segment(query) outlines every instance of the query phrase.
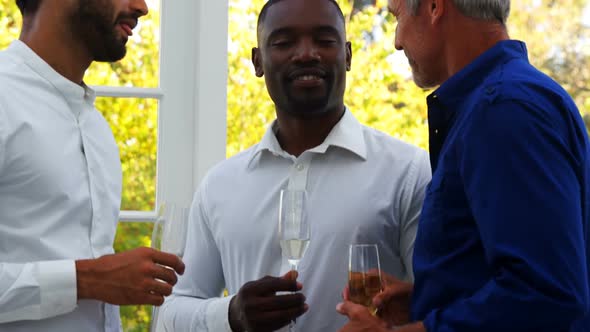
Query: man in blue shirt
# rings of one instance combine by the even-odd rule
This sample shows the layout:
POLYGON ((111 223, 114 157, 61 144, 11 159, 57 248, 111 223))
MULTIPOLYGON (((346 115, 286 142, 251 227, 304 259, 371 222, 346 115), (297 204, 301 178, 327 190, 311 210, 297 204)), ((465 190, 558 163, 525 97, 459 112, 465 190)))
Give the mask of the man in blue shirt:
POLYGON ((401 282, 394 282, 375 302, 381 305, 381 321, 371 316, 366 309, 348 302, 339 305, 337 310, 351 319, 342 331, 385 331, 388 325, 398 325, 397 332, 427 331, 432 332, 511 332, 546 331, 575 332, 590 331, 589 305, 590 241, 590 151, 586 130, 574 102, 560 86, 529 63, 525 43, 509 39, 505 24, 510 8, 510 0, 389 0, 390 11, 397 17, 396 48, 404 51, 412 67, 415 83, 422 87, 441 86, 427 98, 428 107, 431 161, 433 177, 426 196, 415 246, 414 259, 415 282, 412 295, 404 291, 413 288, 401 282), (411 300, 411 319, 399 319, 406 309, 398 299, 411 300))

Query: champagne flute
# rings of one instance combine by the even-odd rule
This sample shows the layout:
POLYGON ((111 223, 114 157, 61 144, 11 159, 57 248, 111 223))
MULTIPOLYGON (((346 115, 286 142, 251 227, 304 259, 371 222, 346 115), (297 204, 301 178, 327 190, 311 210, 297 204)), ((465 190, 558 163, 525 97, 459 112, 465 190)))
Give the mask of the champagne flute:
MULTIPOLYGON (((173 203, 164 202, 159 207, 156 220, 152 234, 151 243, 151 247, 165 252, 173 254, 181 258, 184 254, 186 242, 186 237, 188 226, 188 218, 189 208, 181 207, 173 203)), ((152 310, 152 318, 150 326, 150 332, 159 331, 158 320, 159 307, 154 306, 152 310)))
POLYGON ((378 248, 376 244, 351 244, 349 250, 349 281, 348 285, 349 291, 349 299, 353 302, 367 307, 374 316, 377 311, 373 304, 372 299, 383 289, 382 282, 378 248))
POLYGON ((188 218, 189 208, 181 207, 173 203, 165 203, 160 206, 152 234, 152 240, 151 247, 165 252, 173 254, 181 258, 184 254, 188 224, 188 218))
POLYGON ((289 262, 291 269, 297 271, 299 263, 306 251, 309 244, 310 236, 310 228, 306 216, 306 192, 302 190, 281 190, 279 208, 279 236, 282 252, 289 262))
MULTIPOLYGON (((290 265, 291 270, 297 271, 299 262, 303 257, 309 244, 310 236, 310 226, 306 216, 306 192, 303 190, 281 190, 280 194, 279 209, 279 228, 278 228, 280 244, 283 254, 287 259, 290 265)), ((295 321, 291 321, 289 325, 289 331, 294 331, 295 325, 295 321)))

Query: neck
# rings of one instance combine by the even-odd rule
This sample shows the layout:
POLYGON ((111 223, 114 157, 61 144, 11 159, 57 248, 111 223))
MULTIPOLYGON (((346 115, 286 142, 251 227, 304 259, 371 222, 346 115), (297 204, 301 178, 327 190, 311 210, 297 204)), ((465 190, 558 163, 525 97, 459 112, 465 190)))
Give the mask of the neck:
POLYGON ((319 117, 298 117, 286 112, 277 109, 277 119, 278 129, 277 138, 283 150, 297 157, 305 151, 313 148, 323 143, 333 128, 339 121, 343 115, 345 110, 344 105, 342 105, 337 108, 319 117))
POLYGON ((86 47, 73 36, 71 31, 65 27, 63 22, 67 22, 67 18, 58 12, 53 15, 36 15, 31 18, 24 18, 23 27, 19 39, 29 47, 57 72, 69 80, 77 84, 82 84, 83 78, 85 72, 92 62, 92 57, 86 47))
POLYGON ((447 30, 447 38, 444 51, 446 62, 446 79, 450 78, 499 42, 505 40, 510 39, 505 26, 497 22, 488 22, 484 23, 480 20, 460 16, 451 18, 451 23, 447 30))

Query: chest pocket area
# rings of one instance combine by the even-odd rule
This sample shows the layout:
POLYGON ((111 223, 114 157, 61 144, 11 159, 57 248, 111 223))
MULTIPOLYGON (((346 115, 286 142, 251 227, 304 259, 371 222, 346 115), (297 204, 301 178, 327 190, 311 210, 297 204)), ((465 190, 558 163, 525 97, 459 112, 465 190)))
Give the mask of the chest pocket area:
POLYGON ((438 256, 452 250, 458 246, 461 246, 469 237, 472 230, 470 226, 473 222, 470 210, 459 174, 452 172, 445 172, 442 174, 436 174, 430 184, 428 188, 418 232, 421 236, 420 240, 426 251, 424 254, 431 256, 438 256))
POLYGON ((441 234, 442 226, 444 220, 442 212, 442 194, 444 190, 444 176, 437 174, 434 175, 427 189, 417 234, 415 249, 415 255, 423 255, 430 258, 434 256, 438 252, 437 247, 442 238, 441 234))

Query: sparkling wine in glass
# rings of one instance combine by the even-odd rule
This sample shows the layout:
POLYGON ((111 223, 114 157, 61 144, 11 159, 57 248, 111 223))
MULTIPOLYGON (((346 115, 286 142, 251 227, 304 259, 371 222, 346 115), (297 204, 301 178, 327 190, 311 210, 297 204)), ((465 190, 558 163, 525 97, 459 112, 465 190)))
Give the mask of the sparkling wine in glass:
POLYGON ((299 262, 303 257, 309 244, 310 236, 310 229, 308 221, 306 217, 306 192, 303 190, 281 190, 279 206, 279 236, 282 252, 289 262, 291 269, 297 271, 299 262))
POLYGON ((378 248, 376 244, 352 244, 349 249, 349 280, 348 284, 350 301, 367 307, 372 314, 375 314, 377 310, 372 303, 373 298, 383 289, 382 282, 378 248))

